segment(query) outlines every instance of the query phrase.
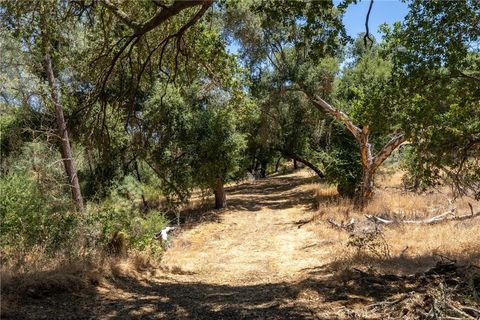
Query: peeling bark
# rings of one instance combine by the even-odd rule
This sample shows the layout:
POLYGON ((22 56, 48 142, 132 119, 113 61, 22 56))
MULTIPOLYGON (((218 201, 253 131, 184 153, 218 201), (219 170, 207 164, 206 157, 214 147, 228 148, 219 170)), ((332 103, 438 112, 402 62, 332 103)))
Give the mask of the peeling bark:
POLYGON ((396 134, 374 157, 372 154, 372 147, 369 141, 369 130, 368 126, 361 127, 354 124, 352 120, 343 112, 332 106, 324 100, 317 96, 312 97, 305 92, 318 109, 329 114, 339 121, 343 123, 352 134, 356 140, 359 146, 362 165, 362 179, 355 202, 355 206, 360 209, 363 209, 368 202, 373 197, 374 191, 374 177, 377 169, 392 153, 395 150, 406 140, 404 134, 396 134))

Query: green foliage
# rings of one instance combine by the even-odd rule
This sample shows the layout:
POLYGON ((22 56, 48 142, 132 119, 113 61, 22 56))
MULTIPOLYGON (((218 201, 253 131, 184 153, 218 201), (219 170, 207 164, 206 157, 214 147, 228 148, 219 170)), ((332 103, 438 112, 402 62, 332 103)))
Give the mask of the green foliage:
POLYGON ((62 168, 53 160, 54 156, 45 144, 37 143, 30 143, 25 146, 20 159, 17 159, 15 167, 11 167, 9 171, 0 178, 0 238, 3 256, 8 259, 15 255, 25 253, 37 246, 48 255, 63 248, 65 244, 73 240, 78 222, 75 215, 70 211, 72 209, 67 190, 61 182, 64 178, 62 174, 62 168))
POLYGON ((335 96, 337 101, 336 105, 349 114, 349 115, 354 122, 365 126, 368 125, 371 131, 378 136, 390 133, 396 129, 401 110, 395 104, 389 103, 388 96, 391 76, 392 62, 382 57, 377 46, 373 45, 372 49, 360 53, 352 63, 345 65, 342 76, 337 79, 335 96))
POLYGON ((120 231, 125 233, 132 248, 136 248, 142 250, 148 247, 154 247, 155 243, 153 239, 153 235, 161 230, 168 222, 163 214, 155 210, 141 213, 141 197, 144 192, 144 186, 131 176, 126 176, 121 182, 111 187, 110 195, 98 205, 93 204, 88 208, 86 216, 86 223, 89 227, 91 240, 104 245, 107 244, 114 233, 120 231))
POLYGON ((234 112, 223 106, 209 106, 204 109, 198 110, 196 114, 196 121, 193 129, 196 143, 194 147, 195 160, 193 164, 196 164, 195 180, 199 186, 214 188, 216 177, 228 182, 233 177, 239 169, 239 163, 241 154, 245 146, 245 140, 243 135, 236 130, 236 118, 234 112))
POLYGON ((480 92, 479 87, 480 71, 480 30, 478 26, 478 14, 480 7, 479 1, 433 2, 413 1, 409 4, 410 11, 403 24, 396 24, 393 29, 385 28, 386 36, 385 44, 394 62, 392 87, 397 89, 395 98, 402 104, 401 125, 415 149, 408 166, 414 186, 430 186, 446 181, 453 186, 458 195, 473 194, 480 197, 480 164, 478 160, 480 156, 480 92))
POLYGON ((338 142, 334 142, 331 147, 322 152, 322 163, 324 164, 325 178, 326 182, 337 185, 337 189, 340 195, 350 198, 353 198, 361 178, 362 168, 359 155, 358 154, 358 146, 352 137, 346 132, 339 132, 335 138, 339 140, 338 142))
MULTIPOLYGON (((156 254, 161 252, 160 245, 152 236, 169 223, 163 214, 155 210, 142 213, 140 204, 147 185, 139 183, 135 177, 128 176, 110 188, 109 196, 98 204, 90 203, 86 214, 80 215, 73 210, 69 195, 69 188, 63 184, 64 178, 61 162, 55 161, 56 153, 49 150, 48 146, 39 142, 26 144, 20 158, 15 159, 16 166, 12 168, 0 178, 0 236, 1 252, 6 262, 12 259, 20 261, 33 250, 49 256, 66 250, 67 255, 74 256, 79 253, 105 247, 113 233, 121 231, 128 235, 128 243, 131 248, 149 251, 156 254)), ((152 198, 158 198, 158 194, 151 191, 147 194, 152 198)))
POLYGON ((62 205, 59 205, 57 198, 55 202, 49 195, 41 191, 41 187, 30 177, 26 174, 16 173, 12 173, 7 175, 0 180, 0 187, 1 191, 0 200, 0 216, 2 222, 0 228, 2 252, 7 260, 15 250, 25 251, 31 249, 36 246, 44 247, 47 252, 52 252, 59 249, 66 242, 72 240, 77 222, 74 215, 68 212, 68 197, 64 197, 62 205))

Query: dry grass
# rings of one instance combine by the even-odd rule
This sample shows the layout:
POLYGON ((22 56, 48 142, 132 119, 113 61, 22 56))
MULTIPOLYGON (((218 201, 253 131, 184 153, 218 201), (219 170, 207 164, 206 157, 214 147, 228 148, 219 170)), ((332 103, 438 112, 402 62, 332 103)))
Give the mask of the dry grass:
POLYGON ((449 221, 432 225, 400 225, 383 227, 384 236, 390 250, 390 256, 383 259, 366 254, 357 252, 354 248, 345 247, 349 236, 343 231, 333 230, 325 219, 332 218, 338 221, 347 221, 353 218, 357 220, 365 220, 365 215, 374 215, 394 219, 422 219, 440 214, 454 208, 461 214, 468 214, 470 210, 468 203, 472 204, 476 211, 480 210, 480 203, 470 198, 462 198, 452 202, 452 197, 447 188, 443 188, 422 194, 417 194, 403 191, 401 184, 402 172, 396 172, 391 175, 383 175, 378 178, 379 185, 373 200, 363 212, 354 211, 350 200, 339 197, 335 188, 318 184, 316 194, 318 205, 318 215, 322 217, 321 222, 317 224, 316 231, 320 237, 331 237, 337 233, 343 234, 341 242, 333 249, 336 253, 337 266, 360 266, 373 267, 386 272, 410 273, 419 271, 431 265, 437 260, 446 257, 465 263, 480 264, 480 218, 463 221, 449 221))
MULTIPOLYGON (((351 201, 339 197, 335 188, 321 184, 308 169, 285 175, 275 175, 263 180, 227 186, 227 193, 229 208, 225 210, 210 210, 200 193, 196 193, 195 202, 183 212, 186 225, 166 253, 159 267, 142 254, 133 254, 126 258, 97 257, 88 263, 38 265, 21 275, 2 274, 2 287, 20 294, 46 296, 51 293, 62 292, 69 294, 57 304, 71 305, 72 295, 80 294, 84 312, 98 306, 98 300, 88 300, 92 295, 104 302, 95 315, 102 318, 215 318, 235 319, 248 310, 252 318, 302 318, 305 311, 308 317, 317 311, 317 318, 346 319, 351 316, 350 310, 361 310, 365 305, 380 301, 405 290, 405 295, 412 290, 399 281, 394 286, 387 282, 379 288, 350 271, 355 267, 365 270, 374 268, 379 273, 409 274, 429 269, 442 255, 465 263, 480 264, 480 218, 463 221, 450 221, 433 225, 389 226, 384 228, 384 237, 389 246, 390 255, 381 257, 348 246, 349 236, 347 232, 332 228, 327 219, 346 221, 352 218, 362 221, 367 213, 388 217, 425 218, 450 209, 449 195, 438 192, 420 195, 403 192, 400 186, 401 174, 385 175, 378 179, 380 187, 374 199, 365 212, 353 211, 351 201), (90 296, 80 293, 93 288, 96 292, 90 296)), ((461 212, 468 209, 468 199, 461 199, 455 204, 461 212)), ((19 306, 23 299, 7 303, 11 309, 19 306)), ((479 202, 471 202, 476 210, 480 209, 479 202)), ((38 315, 46 310, 35 307, 38 315)), ((51 308, 55 313, 57 308, 55 304, 51 308)), ((2 309, 7 305, 2 301, 2 309)))
POLYGON ((45 260, 41 264, 38 257, 27 259, 37 262, 29 267, 17 268, 13 271, 5 266, 0 271, 0 289, 2 293, 1 310, 2 317, 8 315, 28 298, 33 299, 41 299, 64 294, 82 295, 82 292, 93 290, 97 287, 111 287, 111 282, 118 278, 124 278, 145 279, 157 275, 157 266, 148 256, 138 252, 131 252, 128 257, 117 257, 99 256, 77 261, 68 261, 59 255, 55 259, 45 260))

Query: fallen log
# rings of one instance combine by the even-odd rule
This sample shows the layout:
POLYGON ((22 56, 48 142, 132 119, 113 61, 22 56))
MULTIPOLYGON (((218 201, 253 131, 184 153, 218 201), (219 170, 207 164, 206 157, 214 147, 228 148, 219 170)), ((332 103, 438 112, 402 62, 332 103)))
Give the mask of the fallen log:
POLYGON ((480 211, 476 213, 468 214, 459 216, 455 215, 455 209, 452 210, 430 218, 421 220, 390 220, 371 215, 367 215, 366 218, 379 224, 383 224, 387 225, 396 223, 401 224, 415 224, 424 225, 422 224, 429 225, 434 224, 445 221, 461 221, 471 219, 480 216, 480 211))

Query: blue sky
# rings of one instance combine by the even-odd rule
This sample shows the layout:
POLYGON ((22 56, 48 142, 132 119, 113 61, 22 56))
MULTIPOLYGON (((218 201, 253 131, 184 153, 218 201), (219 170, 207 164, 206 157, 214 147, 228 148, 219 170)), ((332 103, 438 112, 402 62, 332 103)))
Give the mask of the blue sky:
MULTIPOLYGON (((378 27, 385 22, 391 24, 396 21, 402 21, 408 12, 408 8, 407 4, 396 0, 376 0, 373 5, 369 21, 369 27, 370 33, 374 35, 377 40, 379 40, 381 36, 378 32, 378 27)), ((348 35, 355 37, 360 33, 365 31, 365 18, 367 14, 370 1, 368 0, 363 0, 356 4, 349 6, 343 19, 348 35)), ((334 1, 335 4, 341 1, 334 1)))
MULTIPOLYGON (((402 21, 408 12, 408 5, 398 0, 375 0, 372 9, 369 20, 369 29, 371 34, 374 35, 378 42, 382 36, 378 33, 378 28, 381 24, 386 23, 391 24, 397 21, 402 21)), ((370 0, 360 0, 357 4, 353 4, 348 7, 343 19, 344 24, 348 35, 354 38, 360 33, 365 31, 365 20, 370 2, 370 0)), ((239 48, 237 43, 233 42, 226 49, 231 53, 237 53, 239 48)), ((337 5, 342 1, 340 0, 333 0, 334 4, 337 5)))

